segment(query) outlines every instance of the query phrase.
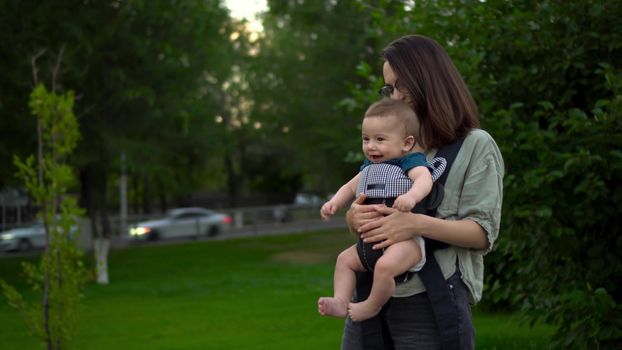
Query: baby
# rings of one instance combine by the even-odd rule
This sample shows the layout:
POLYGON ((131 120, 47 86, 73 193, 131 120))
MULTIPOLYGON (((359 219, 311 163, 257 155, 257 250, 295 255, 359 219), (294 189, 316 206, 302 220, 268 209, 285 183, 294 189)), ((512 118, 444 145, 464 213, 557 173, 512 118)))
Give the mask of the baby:
MULTIPOLYGON (((325 220, 352 201, 358 194, 363 193, 367 196, 366 204, 383 203, 404 212, 408 212, 431 192, 432 180, 430 168, 415 135, 419 135, 419 121, 413 110, 405 102, 389 99, 384 99, 371 105, 366 112, 362 124, 362 148, 366 158, 359 173, 347 183, 327 202, 321 207, 321 216, 325 220)), ((396 283, 394 278, 408 271, 419 271, 425 262, 424 240, 420 236, 416 239, 398 242, 386 248, 381 255, 368 244, 359 239, 358 243, 345 250, 338 256, 334 274, 334 297, 319 297, 318 310, 321 315, 340 317, 348 316, 355 321, 363 321, 376 315, 394 292, 396 283), (349 303, 356 284, 355 272, 374 271, 373 284, 369 297, 365 301, 358 303, 349 303)))

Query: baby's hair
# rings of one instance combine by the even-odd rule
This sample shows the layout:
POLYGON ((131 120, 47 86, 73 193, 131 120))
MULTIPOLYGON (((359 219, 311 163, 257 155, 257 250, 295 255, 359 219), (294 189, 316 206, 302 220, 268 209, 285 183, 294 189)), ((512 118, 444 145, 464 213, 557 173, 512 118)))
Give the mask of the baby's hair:
POLYGON ((382 117, 395 116, 399 123, 403 124, 405 135, 408 136, 413 136, 417 141, 419 138, 419 121, 416 114, 408 104, 400 100, 396 100, 387 98, 383 98, 383 99, 372 104, 365 113, 364 118, 371 117, 382 117))

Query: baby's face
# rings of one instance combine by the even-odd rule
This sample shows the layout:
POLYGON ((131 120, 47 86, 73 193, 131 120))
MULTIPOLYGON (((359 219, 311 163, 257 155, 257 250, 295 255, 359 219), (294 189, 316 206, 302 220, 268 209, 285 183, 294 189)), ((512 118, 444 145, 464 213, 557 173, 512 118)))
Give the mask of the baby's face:
POLYGON ((392 159, 401 157, 409 151, 412 145, 407 144, 402 125, 398 121, 396 117, 391 116, 385 117, 365 117, 362 124, 362 149, 367 159, 374 163, 378 163, 392 159))

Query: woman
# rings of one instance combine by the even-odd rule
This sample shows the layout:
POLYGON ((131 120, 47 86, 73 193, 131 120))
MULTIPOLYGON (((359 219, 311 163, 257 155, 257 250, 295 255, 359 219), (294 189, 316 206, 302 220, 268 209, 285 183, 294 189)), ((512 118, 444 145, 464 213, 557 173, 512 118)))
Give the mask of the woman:
MULTIPOLYGON (((385 84, 381 91, 382 95, 407 102, 420 118, 422 145, 430 161, 436 150, 455 141, 461 136, 466 136, 445 183, 445 196, 434 217, 421 214, 406 213, 380 205, 362 205, 365 196, 360 196, 347 213, 347 221, 351 229, 359 233, 364 242, 375 243, 374 249, 378 249, 418 236, 447 243, 449 247, 437 250, 434 255, 451 293, 460 349, 473 349, 475 334, 471 318, 470 304, 480 300, 483 286, 483 256, 491 250, 498 235, 503 187, 503 162, 499 149, 490 135, 479 128, 478 111, 466 85, 445 50, 432 39, 417 35, 409 35, 396 40, 383 49, 383 73, 385 84)), ((386 348, 405 349, 440 349, 443 338, 432 309, 432 304, 420 278, 416 276, 409 281, 398 285, 392 298, 377 318, 381 319, 386 348)), ((369 348, 368 341, 377 341, 364 330, 364 324, 347 319, 342 344, 342 350, 349 350, 369 348)))

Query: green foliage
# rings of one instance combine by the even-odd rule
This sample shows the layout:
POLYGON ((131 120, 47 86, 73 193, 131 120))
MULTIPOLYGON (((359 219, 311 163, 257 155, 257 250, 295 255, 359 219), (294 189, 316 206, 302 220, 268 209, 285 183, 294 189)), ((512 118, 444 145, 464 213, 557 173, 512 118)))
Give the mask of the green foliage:
POLYGON ((43 85, 37 85, 30 96, 29 105, 32 114, 38 118, 38 124, 40 139, 40 151, 38 161, 33 154, 23 162, 18 156, 14 156, 14 163, 18 169, 18 177, 24 180, 27 189, 39 205, 46 203, 56 204, 53 199, 66 192, 73 180, 73 175, 70 167, 61 162, 70 154, 76 146, 79 138, 79 131, 77 121, 73 113, 74 93, 69 91, 66 95, 58 95, 48 92, 43 85))
POLYGON ((73 113, 74 93, 70 92, 61 95, 47 91, 43 85, 37 85, 30 96, 29 108, 38 121, 39 151, 36 160, 33 155, 23 161, 16 155, 15 162, 18 169, 18 175, 25 183, 26 188, 41 209, 41 215, 45 226, 47 246, 38 265, 26 262, 23 263, 24 274, 27 282, 35 292, 42 293, 42 302, 28 303, 16 289, 4 281, 0 281, 0 286, 10 305, 17 309, 31 331, 45 343, 48 349, 59 349, 69 347, 77 324, 80 307, 81 289, 87 280, 87 274, 82 262, 82 254, 76 244, 77 235, 74 231, 76 217, 82 213, 78 207, 75 199, 66 195, 74 181, 72 169, 63 162, 73 151, 79 139, 78 123, 73 113))
POLYGON ((622 341, 622 288, 618 280, 622 270, 622 241, 617 218, 621 204, 622 157, 619 149, 622 142, 621 88, 622 68, 622 4, 608 1, 486 1, 415 1, 409 4, 385 1, 361 1, 361 6, 373 16, 375 28, 381 28, 376 35, 388 41, 405 34, 417 33, 433 37, 447 49, 464 77, 479 105, 483 124, 496 139, 503 153, 506 166, 505 193, 501 233, 495 251, 486 258, 487 273, 484 306, 490 308, 522 308, 531 322, 541 319, 558 326, 553 346, 557 348, 618 348, 622 341))
MULTIPOLYGON (((251 114, 251 119, 262 121, 264 133, 272 136, 259 139, 259 147, 273 149, 263 154, 283 154, 286 158, 284 166, 279 168, 285 182, 292 183, 289 179, 298 174, 300 186, 304 186, 305 191, 331 193, 355 173, 357 166, 346 161, 350 152, 360 153, 360 131, 356 129, 360 122, 363 111, 361 107, 340 102, 350 96, 350 87, 366 86, 369 78, 358 75, 355 69, 360 61, 367 62, 367 67, 374 67, 378 61, 378 53, 367 49, 374 46, 369 36, 362 35, 362 29, 369 26, 370 17, 357 15, 359 8, 355 1, 289 1, 275 0, 268 1, 269 11, 263 18, 264 36, 260 41, 260 51, 249 63, 246 77, 250 80, 248 96, 256 105, 251 114)), ((372 101, 377 100, 377 94, 373 94, 372 101)))
MULTIPOLYGON (((607 347, 620 342, 622 307, 619 296, 621 291, 617 278, 622 272, 622 242, 616 218, 622 201, 622 193, 616 184, 622 177, 622 163, 617 149, 622 141, 622 91, 617 87, 611 91, 611 97, 598 100, 590 112, 542 102, 533 114, 541 123, 517 122, 513 124, 512 151, 506 151, 506 160, 515 158, 515 163, 508 163, 510 176, 506 179, 506 192, 504 216, 505 239, 500 242, 498 255, 493 256, 493 262, 511 257, 512 264, 499 267, 492 263, 494 271, 487 281, 499 281, 513 293, 496 290, 492 294, 506 293, 501 299, 523 306, 533 319, 541 318, 560 326, 556 343, 560 348, 607 347)), ((519 119, 524 112, 522 108, 514 112, 514 120, 519 119)), ((618 71, 616 78, 618 82, 622 76, 618 71)))
MULTIPOLYGON (((144 0, 112 2, 102 1, 48 0, 40 1, 26 0, 22 1, 1 1, 0 24, 0 55, 3 59, 0 75, 3 82, 3 98, 0 104, 0 134, 4 147, 0 147, 0 163, 8 165, 14 154, 25 158, 24 150, 35 146, 34 121, 29 118, 25 103, 30 92, 31 58, 43 48, 46 52, 38 58, 40 81, 55 81, 59 89, 69 86, 76 88, 75 112, 81 122, 79 131, 82 136, 70 162, 81 174, 82 187, 88 189, 81 197, 90 211, 98 211, 94 203, 99 199, 88 197, 93 193, 106 192, 107 177, 118 173, 121 153, 126 154, 129 182, 144 190, 144 197, 150 202, 157 193, 164 198, 183 196, 204 184, 210 171, 205 165, 222 162, 222 149, 214 144, 226 132, 213 121, 221 108, 222 85, 231 73, 232 44, 228 38, 232 28, 221 0, 158 1, 144 0), (64 48, 61 69, 54 69, 60 48, 64 48)), ((0 169, 0 187, 11 182, 13 167, 3 165, 0 169)), ((140 201, 140 194, 129 200, 140 201)), ((119 191, 110 191, 115 197, 119 191)))

